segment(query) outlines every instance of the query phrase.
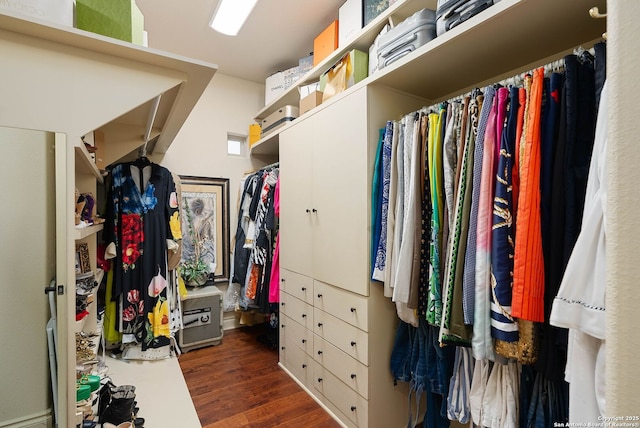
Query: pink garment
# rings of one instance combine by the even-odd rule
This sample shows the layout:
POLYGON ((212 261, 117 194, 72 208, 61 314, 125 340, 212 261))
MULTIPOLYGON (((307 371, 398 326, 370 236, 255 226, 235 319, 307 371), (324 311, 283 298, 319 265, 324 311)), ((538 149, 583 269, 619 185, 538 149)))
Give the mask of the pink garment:
MULTIPOLYGON (((269 284, 269 303, 279 303, 279 285, 280 281, 279 262, 279 232, 277 233, 275 246, 269 284)), ((278 177, 274 193, 274 214, 279 217, 280 208, 279 199, 280 180, 278 177)))

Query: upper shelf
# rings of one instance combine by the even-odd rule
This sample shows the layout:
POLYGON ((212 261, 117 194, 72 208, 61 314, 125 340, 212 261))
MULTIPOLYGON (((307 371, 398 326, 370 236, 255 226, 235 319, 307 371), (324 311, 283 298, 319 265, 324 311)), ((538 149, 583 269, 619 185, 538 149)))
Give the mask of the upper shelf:
MULTIPOLYGON (((587 12, 593 6, 605 8, 606 0, 501 0, 491 7, 364 80, 365 84, 382 84, 429 100, 436 101, 464 91, 487 80, 538 65, 553 56, 599 38, 605 30, 605 20, 592 19, 587 12)), ((297 105, 299 101, 298 87, 315 81, 346 52, 354 48, 367 52, 379 32, 389 20, 398 23, 422 8, 436 9, 436 0, 399 0, 365 27, 349 43, 326 58, 278 98, 257 113, 256 120, 261 120, 283 105, 291 104, 297 105)))
POLYGON ((118 139, 142 146, 146 135, 153 140, 155 152, 165 153, 217 70, 216 65, 163 52, 85 31, 2 11, 0 15, 0 40, 3 50, 3 63, 8 59, 7 74, 21 67, 29 72, 29 84, 20 87, 29 86, 29 91, 21 94, 31 102, 29 115, 16 112, 16 118, 7 119, 29 128, 74 132, 78 136, 102 127, 107 127, 113 121, 123 125, 118 139), (13 52, 24 52, 19 58, 13 52))
POLYGON ((102 174, 96 165, 95 161, 91 157, 88 151, 81 141, 75 144, 75 161, 76 169, 80 172, 88 174, 95 176, 96 180, 101 183, 103 183, 104 179, 102 174))

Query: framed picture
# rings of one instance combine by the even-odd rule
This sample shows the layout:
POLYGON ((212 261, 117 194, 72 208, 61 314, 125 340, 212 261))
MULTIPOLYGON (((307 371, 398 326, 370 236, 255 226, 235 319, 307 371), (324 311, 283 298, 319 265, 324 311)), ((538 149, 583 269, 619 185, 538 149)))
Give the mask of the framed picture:
POLYGON ((88 272, 91 270, 89 251, 88 244, 86 243, 81 243, 76 245, 75 264, 75 270, 76 274, 80 274, 88 272))
POLYGON ((209 265, 209 278, 214 282, 223 282, 229 280, 230 252, 229 211, 229 178, 212 178, 189 176, 180 176, 181 184, 181 204, 180 211, 182 226, 182 261, 192 261, 198 257, 209 265))

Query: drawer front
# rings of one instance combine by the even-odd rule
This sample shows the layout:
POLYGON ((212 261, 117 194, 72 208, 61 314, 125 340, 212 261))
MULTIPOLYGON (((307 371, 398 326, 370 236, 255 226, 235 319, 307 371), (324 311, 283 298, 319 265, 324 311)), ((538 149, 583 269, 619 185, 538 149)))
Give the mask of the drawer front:
POLYGON ((314 312, 314 322, 313 327, 314 333, 326 340, 354 358, 366 365, 369 366, 368 351, 368 334, 361 330, 315 307, 314 312))
POLYGON ((368 332, 368 301, 367 297, 361 296, 327 284, 319 281, 314 281, 314 291, 313 295, 314 301, 314 306, 321 309, 326 312, 363 330, 368 332))
POLYGON ((314 337, 314 359, 318 362, 343 382, 357 392, 363 397, 368 399, 368 367, 350 356, 335 346, 318 336, 314 337))
POLYGON ((281 268, 280 271, 280 289, 297 298, 306 302, 306 303, 313 304, 313 278, 281 268))
POLYGON ((281 315, 280 320, 280 328, 287 340, 301 348, 308 354, 312 356, 313 348, 313 332, 299 323, 294 321, 285 315, 281 315))
POLYGON ((313 329, 313 307, 305 302, 285 292, 281 293, 280 312, 284 314, 292 320, 300 323, 308 329, 313 329))
POLYGON ((305 385, 309 385, 308 381, 312 372, 313 359, 300 348, 287 338, 283 343, 281 343, 280 349, 281 363, 299 380, 305 385))
POLYGON ((313 383, 316 390, 318 391, 344 414, 351 421, 358 427, 368 427, 368 401, 362 397, 319 364, 314 364, 313 383))

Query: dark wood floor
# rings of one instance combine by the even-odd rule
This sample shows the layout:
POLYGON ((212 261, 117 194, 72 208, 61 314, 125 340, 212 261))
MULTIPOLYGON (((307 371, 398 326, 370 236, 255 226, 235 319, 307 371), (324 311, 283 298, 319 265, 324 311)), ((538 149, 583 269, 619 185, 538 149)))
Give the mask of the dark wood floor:
POLYGON ((267 428, 278 427, 324 427, 331 428, 340 426, 278 366, 278 351, 259 341, 259 337, 265 338, 270 329, 265 325, 250 327, 245 327, 225 332, 221 344, 191 351, 179 357, 179 362, 201 423, 204 428, 222 427, 226 428, 245 427, 267 428))

